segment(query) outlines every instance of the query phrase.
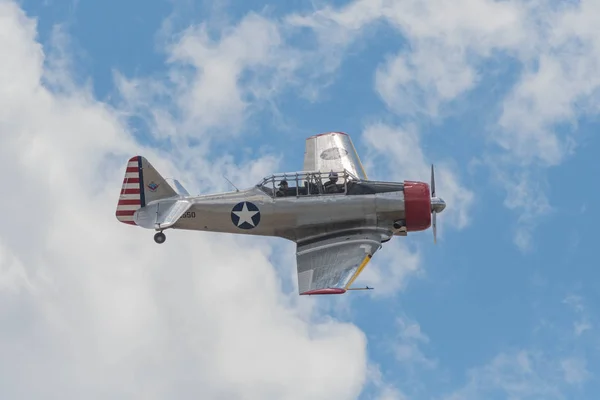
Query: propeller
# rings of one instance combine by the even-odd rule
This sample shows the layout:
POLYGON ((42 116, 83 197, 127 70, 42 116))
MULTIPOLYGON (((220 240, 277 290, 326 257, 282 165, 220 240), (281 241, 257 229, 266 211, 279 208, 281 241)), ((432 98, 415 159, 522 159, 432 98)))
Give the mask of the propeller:
MULTIPOLYGON (((437 244, 437 238, 436 211, 435 209, 432 205, 432 227, 434 239, 434 244, 437 244)), ((435 199, 435 181, 434 170, 434 166, 432 163, 431 168, 431 197, 435 199)))
POLYGON ((436 196, 435 183, 434 169, 434 165, 432 163, 431 168, 431 201, 432 223, 432 227, 434 238, 434 243, 437 243, 437 233, 436 214, 443 211, 447 205, 443 199, 436 196))

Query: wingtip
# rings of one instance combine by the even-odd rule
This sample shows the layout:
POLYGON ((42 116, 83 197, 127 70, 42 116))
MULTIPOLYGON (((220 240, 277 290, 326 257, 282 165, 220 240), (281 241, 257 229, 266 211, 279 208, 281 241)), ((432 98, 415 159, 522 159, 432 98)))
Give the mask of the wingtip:
POLYGON ((343 294, 347 291, 345 289, 335 288, 327 288, 323 289, 318 289, 300 293, 300 295, 318 295, 337 294, 343 294))
POLYGON ((338 134, 340 135, 349 136, 347 133, 338 131, 329 131, 331 132, 326 132, 318 134, 313 135, 307 138, 307 140, 310 139, 318 137, 332 134, 334 135, 338 134))

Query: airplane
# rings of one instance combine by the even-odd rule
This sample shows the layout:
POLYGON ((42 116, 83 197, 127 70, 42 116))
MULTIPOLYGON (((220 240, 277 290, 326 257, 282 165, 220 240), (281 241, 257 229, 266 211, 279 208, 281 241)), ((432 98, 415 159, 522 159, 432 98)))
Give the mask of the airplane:
POLYGON ((155 230, 154 241, 160 244, 166 242, 165 229, 177 229, 266 236, 283 238, 296 243, 297 277, 299 295, 342 294, 349 290, 364 290, 373 288, 352 288, 351 286, 378 250, 394 236, 406 236, 410 232, 422 231, 431 227, 436 242, 436 215, 446 209, 446 202, 435 193, 434 165, 431 166, 431 184, 415 181, 392 182, 369 180, 349 135, 342 132, 328 132, 306 138, 303 171, 269 175, 251 188, 221 193, 191 196, 176 179, 170 185, 143 156, 135 156, 128 161, 116 212, 117 221, 155 230))

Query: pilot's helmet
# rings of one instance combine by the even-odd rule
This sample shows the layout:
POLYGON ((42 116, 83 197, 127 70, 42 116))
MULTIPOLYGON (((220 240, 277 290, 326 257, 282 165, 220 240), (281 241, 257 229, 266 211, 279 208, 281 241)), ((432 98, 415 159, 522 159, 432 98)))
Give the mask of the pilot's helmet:
POLYGON ((283 186, 287 187, 288 186, 288 182, 286 180, 282 180, 279 185, 279 187, 283 187, 283 186))
POLYGON ((337 173, 332 171, 331 173, 330 171, 329 177, 330 181, 335 182, 337 182, 338 178, 338 174, 337 173))

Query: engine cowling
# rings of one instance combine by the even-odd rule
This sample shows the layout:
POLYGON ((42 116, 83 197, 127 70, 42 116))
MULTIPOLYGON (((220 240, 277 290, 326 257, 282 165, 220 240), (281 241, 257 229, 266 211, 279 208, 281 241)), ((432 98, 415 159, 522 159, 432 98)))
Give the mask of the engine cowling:
POLYGON ((431 199, 430 188, 428 184, 422 182, 410 181, 404 181, 405 222, 407 231, 421 231, 431 227, 431 199))

